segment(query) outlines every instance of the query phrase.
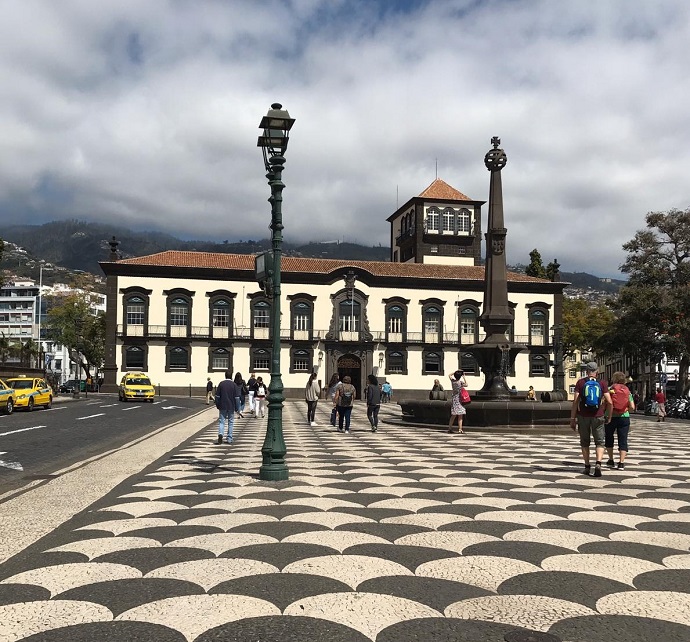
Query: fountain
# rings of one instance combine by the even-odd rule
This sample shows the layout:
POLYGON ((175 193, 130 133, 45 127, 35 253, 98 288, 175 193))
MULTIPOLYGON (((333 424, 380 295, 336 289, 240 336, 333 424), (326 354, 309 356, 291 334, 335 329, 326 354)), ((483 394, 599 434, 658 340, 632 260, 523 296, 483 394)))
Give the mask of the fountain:
MULTIPOLYGON (((517 354, 528 349, 528 345, 511 342, 508 333, 514 319, 514 313, 508 299, 506 255, 505 251, 507 230, 504 223, 501 171, 507 163, 507 157, 497 136, 491 139, 492 147, 484 158, 486 168, 491 172, 486 245, 483 310, 479 320, 486 336, 482 341, 463 349, 474 356, 485 378, 483 387, 474 394, 463 425, 495 430, 518 430, 561 431, 569 422, 571 403, 566 401, 555 401, 551 403, 528 402, 522 397, 511 394, 505 379, 513 368, 517 354)), ((447 425, 450 415, 450 402, 442 400, 402 400, 398 401, 402 409, 404 421, 447 425)))

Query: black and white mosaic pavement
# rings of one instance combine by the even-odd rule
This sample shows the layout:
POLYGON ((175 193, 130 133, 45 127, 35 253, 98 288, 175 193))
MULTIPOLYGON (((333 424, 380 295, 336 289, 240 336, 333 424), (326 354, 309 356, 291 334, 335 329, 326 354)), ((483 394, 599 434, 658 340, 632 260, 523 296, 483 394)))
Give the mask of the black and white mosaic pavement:
MULTIPOLYGON (((191 642, 234 641, 453 642, 502 640, 507 632, 522 628, 550 633, 568 642, 690 641, 690 426, 634 418, 629 460, 625 471, 605 470, 602 478, 582 476, 577 436, 568 431, 562 436, 447 434, 440 430, 382 424, 377 434, 369 432, 361 405, 354 410, 352 434, 340 434, 328 425, 326 405, 318 408, 319 427, 306 425, 304 403, 287 402, 283 414, 291 480, 268 484, 257 479, 266 420, 247 418, 236 424, 235 445, 215 445, 215 424, 43 539, 0 566, 0 640, 42 642, 122 641, 191 642)), ((383 408, 383 417, 398 410, 393 405, 383 408)))

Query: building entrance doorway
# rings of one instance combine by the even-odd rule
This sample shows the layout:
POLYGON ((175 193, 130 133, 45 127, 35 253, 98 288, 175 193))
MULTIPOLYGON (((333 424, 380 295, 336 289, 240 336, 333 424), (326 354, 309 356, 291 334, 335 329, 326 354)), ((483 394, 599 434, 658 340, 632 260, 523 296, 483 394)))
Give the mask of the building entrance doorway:
POLYGON ((338 373, 342 382, 345 376, 347 376, 351 378, 352 385, 354 385, 356 389, 356 395, 357 399, 361 399, 361 392, 362 388, 361 381, 361 374, 362 368, 360 359, 352 354, 342 356, 337 362, 338 373))

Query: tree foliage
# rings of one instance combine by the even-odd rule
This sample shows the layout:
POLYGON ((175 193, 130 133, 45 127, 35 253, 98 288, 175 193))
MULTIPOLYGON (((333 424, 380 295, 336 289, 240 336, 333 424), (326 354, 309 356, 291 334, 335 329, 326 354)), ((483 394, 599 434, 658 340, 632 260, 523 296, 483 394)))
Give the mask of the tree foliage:
POLYGON ((604 304, 595 305, 584 299, 576 298, 572 299, 564 298, 563 303, 563 321, 562 344, 564 357, 573 355, 576 351, 587 352, 599 349, 603 338, 609 334, 615 323, 615 317, 612 311, 604 304))
POLYGON ((98 297, 84 293, 78 293, 53 298, 47 318, 46 331, 50 339, 67 347, 72 361, 80 364, 85 373, 87 378, 91 377, 92 370, 101 367, 104 358, 105 348, 105 315, 101 312, 94 314, 94 307, 98 297))
POLYGON ((641 351, 648 351, 651 363, 658 360, 660 353, 664 352, 679 359, 679 379, 683 385, 683 394, 688 392, 688 369, 690 365, 690 208, 683 210, 673 209, 666 212, 649 212, 646 217, 646 229, 638 231, 633 239, 622 246, 628 255, 620 270, 629 275, 629 281, 621 290, 615 304, 620 316, 621 328, 626 336, 618 338, 618 345, 632 343, 641 351))
POLYGON ((529 276, 540 278, 547 278, 546 270, 543 265, 542 259, 539 251, 535 248, 530 253, 530 262, 524 272, 529 276))

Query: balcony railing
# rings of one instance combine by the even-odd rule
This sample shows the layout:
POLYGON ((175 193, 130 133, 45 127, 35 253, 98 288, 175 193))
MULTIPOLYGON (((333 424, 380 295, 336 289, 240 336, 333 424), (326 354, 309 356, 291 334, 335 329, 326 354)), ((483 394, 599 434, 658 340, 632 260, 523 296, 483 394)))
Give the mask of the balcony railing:
MULTIPOLYGON (((137 337, 160 338, 185 338, 201 340, 216 340, 220 339, 237 340, 270 340, 270 328, 255 328, 252 336, 252 329, 248 327, 237 327, 232 330, 222 327, 192 326, 189 330, 184 326, 172 326, 169 331, 166 325, 149 325, 146 333, 146 326, 120 324, 117 328, 118 336, 122 338, 137 337)), ((470 345, 483 341, 486 337, 485 333, 467 334, 455 332, 429 333, 420 332, 388 333, 383 329, 370 332, 373 343, 400 343, 430 345, 470 345)), ((328 334, 327 329, 317 329, 309 331, 280 328, 281 341, 325 341, 328 334)), ((554 346, 545 343, 546 336, 515 335, 511 343, 551 348, 554 346)), ((361 341, 361 332, 339 331, 337 340, 348 343, 361 341)))

